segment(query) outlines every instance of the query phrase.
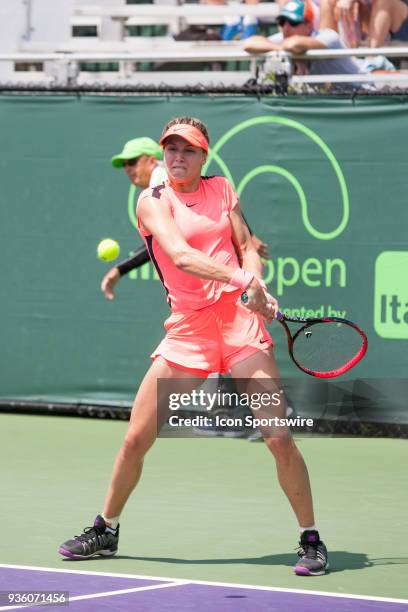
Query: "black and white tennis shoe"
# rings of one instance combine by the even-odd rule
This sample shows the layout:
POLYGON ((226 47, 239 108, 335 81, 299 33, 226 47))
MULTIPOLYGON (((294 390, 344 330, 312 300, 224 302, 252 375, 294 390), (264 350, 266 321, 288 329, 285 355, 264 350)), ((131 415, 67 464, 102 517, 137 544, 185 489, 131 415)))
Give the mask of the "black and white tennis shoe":
POLYGON ((298 554, 300 558, 294 568, 295 574, 303 576, 317 576, 324 575, 326 571, 329 567, 327 550, 325 545, 320 539, 318 531, 314 530, 307 530, 302 533, 299 545, 298 554))
POLYGON ((107 526, 102 516, 98 515, 95 520, 93 527, 87 527, 81 535, 76 536, 72 539, 65 542, 61 545, 58 551, 61 555, 77 560, 86 560, 98 555, 105 556, 111 556, 115 555, 118 549, 119 533, 119 526, 114 530, 107 526))

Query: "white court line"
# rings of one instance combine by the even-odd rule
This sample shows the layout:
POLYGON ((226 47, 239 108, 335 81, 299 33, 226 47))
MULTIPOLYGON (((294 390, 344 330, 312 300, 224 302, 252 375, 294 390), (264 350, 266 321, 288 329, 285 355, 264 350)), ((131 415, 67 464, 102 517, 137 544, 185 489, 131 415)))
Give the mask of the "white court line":
MULTIPOLYGON (((178 582, 140 587, 97 593, 71 597, 69 597, 69 604, 74 601, 93 599, 103 597, 107 597, 138 592, 165 588, 174 587, 190 583, 187 581, 178 581, 178 582)), ((4 611, 32 607, 37 607, 41 604, 34 604, 25 604, 21 605, 0 607, 0 611, 4 611)), ((51 602, 47 604, 42 603, 41 606, 54 605, 56 603, 51 602)))
POLYGON ((180 583, 205 585, 212 586, 219 586, 231 588, 242 588, 254 590, 261 590, 275 592, 290 593, 306 595, 313 595, 361 600, 408 604, 408 599, 402 599, 342 593, 334 593, 330 592, 301 589, 296 589, 243 584, 195 580, 187 579, 140 575, 116 573, 98 572, 82 570, 73 570, 54 568, 18 565, 0 564, 0 568, 39 571, 43 571, 84 575, 101 576, 121 578, 130 578, 142 580, 151 580, 180 583))

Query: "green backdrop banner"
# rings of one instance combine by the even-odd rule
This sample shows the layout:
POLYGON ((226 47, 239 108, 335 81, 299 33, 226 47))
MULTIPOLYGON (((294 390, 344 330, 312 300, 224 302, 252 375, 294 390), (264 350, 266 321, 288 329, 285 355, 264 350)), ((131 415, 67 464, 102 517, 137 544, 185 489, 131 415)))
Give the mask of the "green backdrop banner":
MULTIPOLYGON (((369 349, 366 359, 350 373, 349 378, 404 378, 407 371, 408 305, 408 209, 406 196, 408 113, 407 100, 395 98, 371 98, 355 100, 222 97, 26 96, 1 96, 0 115, 2 150, 0 161, 1 193, 2 295, 0 307, 2 325, 0 397, 111 401, 130 400, 148 365, 150 353, 162 336, 167 307, 162 288, 150 264, 119 283, 116 299, 109 303, 100 292, 100 280, 109 267, 96 259, 96 245, 104 236, 119 240, 124 257, 142 242, 134 226, 135 188, 131 188, 123 171, 111 168, 110 159, 132 137, 147 135, 157 139, 165 122, 176 115, 196 115, 207 123, 212 138, 206 173, 227 175, 241 196, 242 207, 253 231, 268 243, 271 259, 265 264, 265 278, 271 292, 277 296, 284 311, 308 316, 336 314, 357 321, 368 331, 369 349)), ((276 324, 272 331, 283 376, 297 375, 287 357, 284 336, 276 324)))

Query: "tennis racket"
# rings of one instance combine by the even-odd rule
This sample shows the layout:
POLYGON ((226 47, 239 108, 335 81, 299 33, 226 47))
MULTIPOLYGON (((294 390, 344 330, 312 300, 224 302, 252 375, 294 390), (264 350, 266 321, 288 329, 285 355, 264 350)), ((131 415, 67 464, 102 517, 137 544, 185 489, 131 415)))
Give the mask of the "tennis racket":
MULTIPOLYGON (((287 336, 289 355, 297 367, 305 373, 318 378, 333 378, 343 374, 355 366, 363 358, 367 351, 368 341, 365 333, 354 323, 345 319, 335 317, 313 318, 289 317, 278 311, 276 318, 283 327, 287 336), (292 332, 287 324, 297 324, 297 328, 292 332)), ((243 304, 248 303, 248 297, 245 291, 241 297, 243 304)))

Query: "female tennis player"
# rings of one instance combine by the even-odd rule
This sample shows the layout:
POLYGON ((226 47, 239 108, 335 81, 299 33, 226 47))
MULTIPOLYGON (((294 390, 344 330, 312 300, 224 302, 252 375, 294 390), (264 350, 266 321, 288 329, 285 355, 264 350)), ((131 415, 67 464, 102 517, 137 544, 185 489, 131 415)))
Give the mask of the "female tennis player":
MULTIPOLYGON (((61 545, 59 552, 64 556, 80 560, 100 555, 107 556, 114 555, 118 549, 120 515, 141 474, 144 456, 157 437, 158 421, 163 420, 162 413, 158 418, 157 391, 158 378, 186 385, 192 377, 204 377, 213 372, 230 372, 240 389, 246 380, 247 390, 278 392, 279 402, 262 410, 261 415, 286 416, 283 394, 279 390, 279 376, 272 349, 272 340, 265 328, 264 321, 272 321, 278 308, 277 301, 267 293, 261 278, 261 263, 240 212, 238 197, 227 180, 222 177, 201 177, 201 171, 208 153, 209 139, 207 129, 200 120, 186 117, 171 120, 164 128, 161 141, 168 178, 162 185, 144 190, 140 195, 137 206, 139 229, 166 292, 171 314, 165 323, 166 335, 152 355, 153 362, 144 379, 135 398, 128 430, 116 460, 102 515, 97 516, 93 526, 61 545), (244 290, 248 296, 248 303, 243 305, 240 298, 244 290)), ((328 567, 326 549, 315 526, 311 491, 306 465, 287 428, 269 426, 261 429, 266 445, 275 458, 279 482, 293 509, 300 528, 299 558, 294 571, 300 575, 323 575, 328 567)))

